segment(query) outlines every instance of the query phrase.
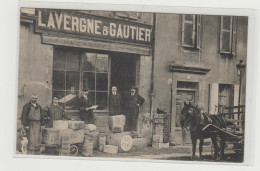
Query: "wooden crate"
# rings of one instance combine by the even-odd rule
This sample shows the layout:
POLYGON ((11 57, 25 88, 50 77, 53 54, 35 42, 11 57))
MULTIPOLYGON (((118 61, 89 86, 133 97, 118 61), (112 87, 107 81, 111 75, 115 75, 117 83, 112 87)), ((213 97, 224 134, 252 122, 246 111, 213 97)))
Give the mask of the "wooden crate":
POLYGON ((118 153, 118 146, 110 145, 104 145, 104 152, 113 154, 118 153))

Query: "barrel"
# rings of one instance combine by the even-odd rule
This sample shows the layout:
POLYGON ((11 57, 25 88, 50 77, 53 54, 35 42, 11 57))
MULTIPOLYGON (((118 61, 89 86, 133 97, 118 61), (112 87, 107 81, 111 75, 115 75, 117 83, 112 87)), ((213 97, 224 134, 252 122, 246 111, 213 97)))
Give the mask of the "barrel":
POLYGON ((43 143, 47 145, 55 145, 59 144, 59 130, 52 128, 45 128, 43 131, 43 143))
POLYGON ((99 146, 99 151, 103 152, 104 151, 104 147, 106 144, 106 134, 104 133, 100 133, 98 141, 99 143, 98 142, 99 146))
POLYGON ((127 152, 131 149, 133 144, 133 140, 131 136, 125 133, 116 133, 114 134, 110 134, 108 137, 107 142, 109 145, 113 145, 118 146, 119 153, 120 152, 127 152))
POLYGON ((94 139, 91 137, 86 135, 85 138, 82 150, 82 155, 86 157, 88 156, 92 156, 93 152, 93 147, 94 139))

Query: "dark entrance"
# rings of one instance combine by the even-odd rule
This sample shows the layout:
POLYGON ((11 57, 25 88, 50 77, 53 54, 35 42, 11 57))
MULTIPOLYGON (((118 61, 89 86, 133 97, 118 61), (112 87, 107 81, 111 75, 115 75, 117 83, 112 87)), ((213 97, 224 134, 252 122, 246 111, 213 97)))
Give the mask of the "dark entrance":
POLYGON ((125 105, 127 95, 131 94, 130 93, 130 90, 133 85, 136 85, 136 67, 138 56, 136 55, 121 53, 111 54, 111 86, 115 85, 117 88, 121 96, 121 105, 122 113, 125 114, 126 110, 126 103, 125 105))

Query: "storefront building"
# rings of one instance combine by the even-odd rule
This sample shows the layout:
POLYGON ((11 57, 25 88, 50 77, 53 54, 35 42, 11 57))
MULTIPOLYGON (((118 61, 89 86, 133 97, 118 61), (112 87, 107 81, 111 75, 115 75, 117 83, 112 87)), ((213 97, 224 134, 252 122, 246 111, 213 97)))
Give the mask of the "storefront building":
MULTIPOLYGON (((212 114, 216 114, 219 109, 215 106, 238 106, 239 80, 237 73, 236 63, 237 65, 241 59, 246 64, 247 54, 247 32, 248 18, 240 16, 220 16, 181 14, 162 14, 156 14, 155 21, 155 42, 154 57, 155 61, 154 72, 154 95, 153 108, 163 108, 169 113, 171 113, 171 133, 170 137, 172 142, 179 144, 181 143, 180 118, 180 113, 185 101, 188 101, 203 108, 205 112, 212 114)), ((241 101, 241 105, 245 105, 245 84, 246 78, 245 74, 242 80, 241 101)))
MULTIPOLYGON (((150 138, 153 132, 152 127, 153 116, 159 108, 170 114, 170 141, 180 145, 180 113, 185 100, 203 108, 206 113, 215 114, 219 109, 214 106, 234 106, 238 105, 239 78, 237 74, 236 64, 242 59, 246 65, 247 53, 247 32, 248 18, 240 16, 221 16, 177 14, 124 12, 59 10, 33 9, 21 9, 19 54, 18 101, 18 118, 20 118, 23 105, 29 101, 32 92, 36 92, 38 96, 38 102, 43 107, 50 103, 53 96, 58 96, 63 104, 67 113, 74 117, 78 117, 78 111, 74 108, 73 99, 81 94, 84 88, 90 88, 90 98, 93 104, 99 105, 98 109, 94 112, 98 122, 97 126, 102 130, 102 118, 109 115, 109 98, 112 85, 116 85, 123 98, 130 94, 130 88, 134 85, 138 87, 139 94, 145 98, 145 103, 140 109, 138 130, 141 136, 150 138)), ((246 76, 242 79, 241 104, 245 105, 245 88, 246 76)), ((123 112, 125 112, 123 99, 122 106, 123 112)))
MULTIPOLYGON (((152 21, 152 14, 147 13, 125 12, 87 11, 64 10, 52 9, 21 9, 19 56, 18 101, 18 118, 20 117, 23 105, 29 101, 32 93, 37 93, 39 104, 43 107, 51 103, 52 96, 58 96, 67 113, 74 117, 78 117, 79 113, 75 108, 74 103, 74 99, 82 94, 82 89, 86 88, 90 89, 89 97, 92 103, 99 106, 94 113, 98 120, 109 115, 109 98, 111 91, 111 86, 116 85, 123 100, 130 92, 131 86, 137 86, 139 93, 147 100, 140 110, 140 119, 144 116, 150 117, 150 103, 151 81, 152 49, 153 32, 152 21)), ((125 111, 124 102, 122 99, 122 115, 125 111)), ((140 134, 149 134, 142 130, 140 134)))

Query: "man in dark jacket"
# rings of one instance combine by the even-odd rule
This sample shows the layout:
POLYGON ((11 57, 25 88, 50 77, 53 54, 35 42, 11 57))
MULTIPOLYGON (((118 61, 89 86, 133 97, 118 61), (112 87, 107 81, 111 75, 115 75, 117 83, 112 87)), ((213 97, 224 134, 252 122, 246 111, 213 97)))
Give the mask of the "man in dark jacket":
POLYGON ((138 88, 134 87, 131 89, 131 93, 130 96, 128 100, 128 109, 126 117, 126 123, 125 130, 128 131, 137 131, 137 127, 139 112, 139 107, 142 106, 145 101, 145 99, 141 96, 137 94, 137 89, 138 88))
POLYGON ((80 112, 80 116, 81 120, 85 122, 87 124, 94 124, 94 117, 93 110, 95 109, 91 107, 93 107, 88 97, 89 90, 88 89, 84 89, 83 91, 83 95, 78 99, 76 103, 76 107, 80 112))
POLYGON ((63 119, 67 120, 71 119, 70 117, 66 115, 64 109, 59 105, 59 101, 58 97, 54 96, 53 99, 52 103, 51 104, 47 106, 43 109, 44 111, 48 117, 49 118, 47 124, 46 122, 46 127, 51 128, 53 127, 53 121, 56 120, 63 120, 63 119))
POLYGON ((23 106, 22 114, 21 117, 21 121, 24 127, 30 126, 29 127, 29 135, 27 135, 28 137, 28 152, 32 152, 40 149, 41 139, 42 141, 42 136, 41 132, 43 128, 42 126, 44 125, 44 118, 42 114, 42 110, 40 105, 37 102, 37 95, 35 94, 34 93, 31 97, 31 101, 23 106))
POLYGON ((116 86, 112 86, 112 92, 110 96, 109 105, 110 112, 110 116, 120 115, 120 95, 121 94, 117 93, 117 88, 116 86))

